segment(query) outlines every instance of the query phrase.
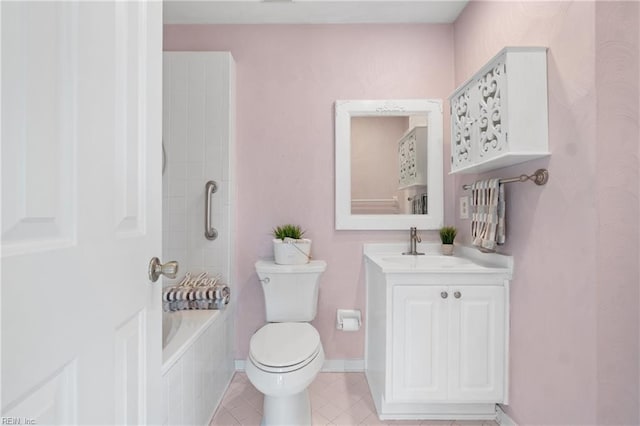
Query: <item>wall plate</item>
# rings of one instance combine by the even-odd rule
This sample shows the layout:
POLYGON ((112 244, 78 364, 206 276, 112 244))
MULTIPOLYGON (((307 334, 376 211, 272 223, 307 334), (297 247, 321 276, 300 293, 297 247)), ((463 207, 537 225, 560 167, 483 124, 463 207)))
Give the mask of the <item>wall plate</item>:
POLYGON ((469 219, 469 196, 462 196, 464 197, 460 197, 460 203, 459 201, 460 211, 460 219, 469 219))

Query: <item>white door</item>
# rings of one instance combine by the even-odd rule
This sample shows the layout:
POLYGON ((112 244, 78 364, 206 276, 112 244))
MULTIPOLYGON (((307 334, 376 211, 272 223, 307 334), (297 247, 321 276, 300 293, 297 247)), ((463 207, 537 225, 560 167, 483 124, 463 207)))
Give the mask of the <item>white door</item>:
POLYGON ((147 268, 150 258, 161 254, 161 2, 23 2, 1 2, 2 70, 2 416, 18 417, 23 425, 32 420, 38 424, 130 424, 159 423, 161 343, 160 286, 147 280, 147 268))
POLYGON ((461 286, 459 287, 450 287, 449 348, 450 373, 449 382, 449 399, 457 401, 490 402, 500 402, 504 399, 505 349, 505 288, 500 286, 461 286))
POLYGON ((392 402, 422 402, 443 400, 447 398, 447 325, 448 299, 442 297, 448 288, 439 286, 412 286, 396 285, 393 289, 392 350, 391 392, 387 392, 392 402))

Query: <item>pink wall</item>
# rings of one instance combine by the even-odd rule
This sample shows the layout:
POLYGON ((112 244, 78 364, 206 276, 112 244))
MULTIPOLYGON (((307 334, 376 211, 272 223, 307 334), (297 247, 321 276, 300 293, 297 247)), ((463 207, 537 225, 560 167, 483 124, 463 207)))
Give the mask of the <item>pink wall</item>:
MULTIPOLYGON (((234 289, 238 296, 236 354, 238 359, 246 358, 250 335, 264 323, 264 303, 253 265, 257 259, 272 256, 270 231, 275 225, 291 222, 301 224, 313 242, 313 256, 328 261, 328 268, 322 277, 318 316, 314 322, 320 333, 327 359, 363 359, 364 331, 348 333, 335 330, 335 312, 337 308, 354 308, 364 310, 364 273, 362 261, 362 243, 368 242, 408 240, 408 231, 334 231, 334 102, 339 99, 444 98, 453 90, 453 25, 394 25, 233 25, 201 26, 167 25, 164 30, 165 50, 208 50, 231 51, 237 63, 237 282, 234 289)), ((437 240, 434 232, 423 232, 424 240, 437 240)))
POLYGON ((638 82, 640 49, 638 12, 640 5, 636 2, 598 2, 596 6, 595 34, 596 38, 597 147, 598 193, 599 227, 598 231, 597 334, 597 352, 598 356, 597 375, 598 385, 597 424, 640 424, 639 404, 638 360, 640 356, 637 337, 640 322, 638 301, 640 276, 637 260, 640 249, 640 240, 626 236, 638 236, 640 213, 637 201, 639 197, 639 114, 638 82))
MULTIPOLYGON (((529 184, 514 184, 507 187, 508 206, 507 241, 503 251, 514 255, 516 268, 511 292, 511 403, 506 412, 520 424, 638 424, 638 253, 638 17, 637 4, 612 2, 493 2, 471 1, 454 25, 456 84, 460 84, 505 45, 548 45, 549 131, 552 158, 501 170, 481 176, 509 176, 529 173, 539 167, 548 167, 551 179, 543 189, 529 184)), ((468 221, 458 220, 461 242, 469 242, 468 221)), ((455 178, 456 198, 461 195, 460 185, 474 180, 476 175, 455 178)))

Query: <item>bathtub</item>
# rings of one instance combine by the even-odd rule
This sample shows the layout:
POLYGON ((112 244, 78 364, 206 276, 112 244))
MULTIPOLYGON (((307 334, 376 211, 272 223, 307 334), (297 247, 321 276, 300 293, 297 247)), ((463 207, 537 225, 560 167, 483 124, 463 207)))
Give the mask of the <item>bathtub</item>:
POLYGON ((162 367, 163 425, 205 425, 210 422, 230 382, 234 372, 234 364, 232 350, 232 340, 231 313, 229 308, 223 310, 204 310, 182 311, 163 314, 163 363, 162 367))
POLYGON ((183 317, 182 312, 163 312, 163 316, 162 329, 163 332, 162 337, 162 342, 163 352, 169 342, 175 334, 181 323, 182 317, 183 317))
POLYGON ((215 310, 195 310, 189 311, 163 312, 163 374, 180 358, 216 319, 220 315, 221 311, 215 310))

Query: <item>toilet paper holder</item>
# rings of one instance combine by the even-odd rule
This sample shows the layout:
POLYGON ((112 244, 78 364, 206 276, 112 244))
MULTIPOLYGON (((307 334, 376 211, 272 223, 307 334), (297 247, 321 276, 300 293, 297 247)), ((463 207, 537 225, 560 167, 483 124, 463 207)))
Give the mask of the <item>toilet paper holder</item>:
POLYGON ((338 330, 349 331, 355 331, 359 330, 362 322, 361 314, 360 310, 356 310, 338 309, 336 315, 336 327, 338 330))

